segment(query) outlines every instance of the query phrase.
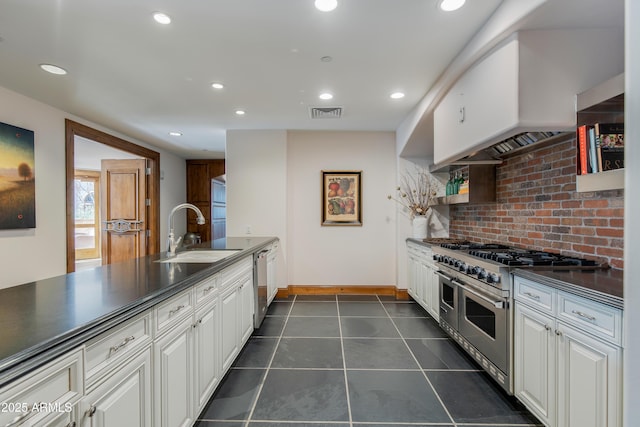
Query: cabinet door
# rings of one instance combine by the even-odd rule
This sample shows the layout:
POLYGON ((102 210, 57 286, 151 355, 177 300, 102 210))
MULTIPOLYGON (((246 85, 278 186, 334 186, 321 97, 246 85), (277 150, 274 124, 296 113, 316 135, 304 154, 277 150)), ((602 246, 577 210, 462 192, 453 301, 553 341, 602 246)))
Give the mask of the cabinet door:
POLYGON ((0 426, 10 425, 15 426, 34 426, 47 425, 58 414, 57 410, 64 411, 81 399, 84 388, 83 361, 83 349, 79 348, 61 356, 56 359, 18 379, 0 388, 0 426), (42 405, 56 409, 56 413, 52 410, 42 410, 42 405))
POLYGON ((277 261, 278 249, 277 244, 274 244, 267 258, 267 278, 268 300, 268 305, 272 302, 276 295, 278 290, 277 279, 277 261))
POLYGON ((154 386, 155 398, 154 412, 155 420, 154 425, 160 427, 169 427, 188 426, 192 424, 193 420, 192 387, 192 333, 193 317, 188 317, 161 338, 154 343, 154 362, 155 382, 154 386))
POLYGON ((240 338, 240 346, 244 345, 254 331, 254 297, 253 278, 252 273, 244 277, 241 282, 238 290, 240 297, 239 301, 240 303, 240 325, 241 331, 240 338))
POLYGON ((220 347, 220 317, 218 300, 217 298, 196 313, 196 318, 194 332, 194 380, 196 411, 195 413, 199 413, 207 402, 215 389, 219 383, 221 366, 220 360, 221 356, 220 347))
POLYGON ((562 323, 559 323, 558 351, 558 426, 567 427, 616 427, 621 425, 621 377, 620 379, 622 350, 617 347, 607 344, 562 323))
POLYGON ((231 287, 221 296, 221 321, 222 329, 221 333, 222 369, 221 376, 225 373, 231 365, 239 351, 239 338, 240 333, 239 312, 239 295, 236 287, 231 287))
POLYGON ((531 411, 547 425, 554 425, 556 400, 555 393, 556 386, 555 363, 556 347, 555 349, 554 319, 547 316, 522 304, 516 302, 515 307, 514 330, 514 393, 531 411))
POLYGON ((421 303, 422 299, 420 290, 421 284, 421 265, 419 255, 410 249, 409 248, 408 259, 408 269, 409 267, 408 276, 408 289, 409 293, 416 302, 421 303))
POLYGON ((98 427, 143 426, 148 427, 152 426, 152 413, 151 406, 152 402, 151 375, 151 349, 149 348, 124 365, 121 369, 116 371, 90 393, 83 398, 79 405, 80 425, 87 427, 98 427))
POLYGON ((426 310, 428 310, 429 304, 430 294, 428 291, 429 265, 425 264, 424 260, 420 260, 419 267, 418 284, 417 282, 418 290, 419 302, 422 307, 426 310))
POLYGON ((437 321, 439 321, 439 287, 438 276, 436 273, 436 269, 428 265, 426 282, 427 284, 427 288, 426 292, 429 294, 428 301, 428 311, 431 316, 437 321))

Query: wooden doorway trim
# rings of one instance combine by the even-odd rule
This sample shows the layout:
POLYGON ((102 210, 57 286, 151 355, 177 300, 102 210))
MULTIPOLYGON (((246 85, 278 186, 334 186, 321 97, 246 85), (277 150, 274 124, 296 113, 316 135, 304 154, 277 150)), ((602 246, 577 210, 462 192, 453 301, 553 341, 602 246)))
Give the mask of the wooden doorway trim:
POLYGON ((159 236, 160 228, 159 202, 160 198, 160 154, 157 152, 70 120, 65 118, 65 134, 66 142, 65 146, 66 168, 66 211, 67 269, 68 273, 75 271, 74 209, 74 171, 75 137, 80 136, 147 159, 151 173, 149 177, 147 193, 151 203, 147 220, 150 228, 151 234, 148 239, 148 250, 149 254, 159 252, 160 248, 159 236))

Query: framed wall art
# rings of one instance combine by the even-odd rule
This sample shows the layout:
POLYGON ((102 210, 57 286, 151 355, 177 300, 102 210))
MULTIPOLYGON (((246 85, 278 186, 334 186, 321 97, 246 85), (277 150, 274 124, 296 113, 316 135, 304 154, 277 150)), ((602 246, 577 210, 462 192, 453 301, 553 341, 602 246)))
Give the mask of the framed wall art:
POLYGON ((34 153, 34 132, 4 123, 0 123, 0 229, 18 229, 35 228, 35 176, 34 153))
POLYGON ((362 171, 321 171, 322 191, 322 215, 321 226, 362 226, 362 184, 361 179, 362 171))

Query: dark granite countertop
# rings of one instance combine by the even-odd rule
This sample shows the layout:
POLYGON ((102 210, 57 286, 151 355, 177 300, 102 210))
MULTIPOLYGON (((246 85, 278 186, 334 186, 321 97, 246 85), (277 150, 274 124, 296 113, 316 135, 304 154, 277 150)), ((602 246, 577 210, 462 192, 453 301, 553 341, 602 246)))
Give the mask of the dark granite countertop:
POLYGON ((27 371, 46 362, 121 322, 138 314, 167 298, 264 247, 274 241, 276 237, 230 237, 192 246, 188 249, 219 249, 242 250, 236 254, 214 263, 159 263, 155 261, 166 258, 166 253, 156 254, 132 260, 36 281, 0 290, 0 386, 27 371))
POLYGON ((618 308, 623 309, 623 271, 614 269, 598 270, 542 270, 514 269, 514 275, 528 279, 545 285, 576 294, 580 296, 618 308))

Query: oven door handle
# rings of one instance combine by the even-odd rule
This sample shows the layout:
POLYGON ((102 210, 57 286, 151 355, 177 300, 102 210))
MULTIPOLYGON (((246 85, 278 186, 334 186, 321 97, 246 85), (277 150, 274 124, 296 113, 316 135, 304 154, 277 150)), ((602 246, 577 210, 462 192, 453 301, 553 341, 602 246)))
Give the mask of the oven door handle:
POLYGON ((454 282, 454 278, 450 277, 443 273, 439 271, 436 271, 435 273, 443 278, 448 281, 453 282, 454 282))
POLYGON ((459 282, 454 279, 453 282, 465 291, 470 293, 476 296, 486 302, 489 303, 496 308, 500 309, 504 309, 504 301, 500 300, 501 301, 496 301, 468 287, 459 282))

